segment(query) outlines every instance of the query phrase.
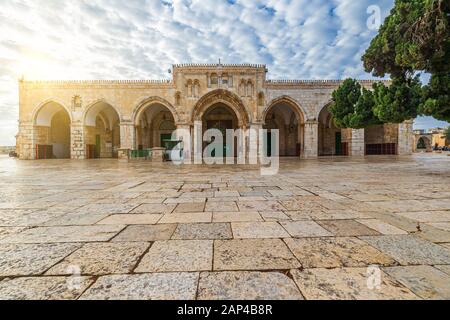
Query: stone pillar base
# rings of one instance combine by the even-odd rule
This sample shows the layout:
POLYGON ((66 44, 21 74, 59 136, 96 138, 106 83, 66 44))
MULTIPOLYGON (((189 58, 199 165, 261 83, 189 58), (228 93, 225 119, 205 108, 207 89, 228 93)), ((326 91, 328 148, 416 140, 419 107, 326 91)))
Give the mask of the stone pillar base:
POLYGON ((166 149, 164 148, 158 147, 154 147, 156 148, 152 148, 151 157, 152 162, 164 162, 165 160, 164 156, 165 154, 166 149))
POLYGON ((122 161, 128 161, 129 157, 129 153, 130 149, 118 149, 118 159, 122 161))

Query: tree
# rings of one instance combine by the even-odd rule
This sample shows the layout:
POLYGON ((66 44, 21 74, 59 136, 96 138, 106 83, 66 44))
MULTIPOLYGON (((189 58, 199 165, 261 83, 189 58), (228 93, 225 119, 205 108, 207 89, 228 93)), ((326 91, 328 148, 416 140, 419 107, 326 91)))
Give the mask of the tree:
MULTIPOLYGON (((386 86, 382 83, 374 84, 374 96, 373 113, 376 119, 382 122, 401 122, 415 117, 420 114, 429 115, 441 120, 450 121, 450 0, 396 0, 394 7, 380 28, 378 34, 372 41, 362 58, 365 70, 375 76, 380 77, 391 76, 392 82, 390 86, 386 86), (416 75, 419 71, 431 74, 430 83, 422 87, 416 75)), ((349 106, 340 105, 336 113, 337 121, 350 125, 366 126, 372 121, 372 117, 355 117, 355 103, 351 109, 349 100, 349 106)))
POLYGON ((332 115, 335 123, 338 127, 345 128, 363 128, 373 124, 381 123, 375 116, 373 112, 374 102, 374 97, 371 91, 364 88, 354 79, 346 79, 340 87, 332 93, 333 102, 330 108, 330 112, 332 115))
POLYGON ((450 141, 450 126, 448 127, 447 128, 445 132, 445 136, 448 141, 450 141))
POLYGON ((373 112, 379 120, 385 123, 400 123, 406 120, 417 117, 417 108, 422 100, 422 92, 420 80, 416 77, 411 79, 395 78, 392 82, 389 87, 380 82, 374 84, 374 100, 375 100, 373 112))
MULTIPOLYGON (((381 26, 378 34, 372 41, 362 58, 366 72, 370 72, 375 76, 383 77, 389 73, 394 79, 393 84, 402 90, 394 89, 398 94, 403 93, 403 99, 412 102, 407 105, 410 115, 419 114, 429 115, 441 120, 450 121, 450 0, 396 0, 394 8, 381 26), (414 74, 421 71, 431 74, 430 83, 423 88, 422 96, 420 100, 415 99, 418 88, 413 79, 414 74), (408 94, 408 88, 413 91, 408 94), (405 84, 399 84, 403 80, 405 84)), ((401 114, 408 110, 399 109, 396 113, 401 114)), ((379 115, 381 120, 384 118, 379 115)))

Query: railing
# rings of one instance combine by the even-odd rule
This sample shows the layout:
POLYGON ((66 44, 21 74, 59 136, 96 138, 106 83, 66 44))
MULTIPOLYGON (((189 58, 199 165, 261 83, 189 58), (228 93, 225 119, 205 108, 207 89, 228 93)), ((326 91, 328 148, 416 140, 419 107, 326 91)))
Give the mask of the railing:
POLYGON ((150 159, 152 154, 151 149, 142 149, 140 150, 130 150, 129 154, 129 158, 132 159, 142 159, 142 158, 146 159, 150 159))

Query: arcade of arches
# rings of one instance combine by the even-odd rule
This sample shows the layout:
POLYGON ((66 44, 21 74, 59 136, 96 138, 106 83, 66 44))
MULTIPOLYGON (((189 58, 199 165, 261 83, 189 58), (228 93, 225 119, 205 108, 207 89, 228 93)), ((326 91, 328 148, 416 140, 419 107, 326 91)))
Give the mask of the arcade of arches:
MULTIPOLYGON (((134 155, 150 155, 143 158, 153 157, 156 153, 171 157, 166 148, 182 145, 180 155, 185 159, 195 159, 203 156, 203 149, 216 140, 203 141, 205 132, 212 128, 223 132, 227 129, 236 129, 233 139, 225 137, 224 152, 233 151, 238 160, 247 159, 274 152, 283 157, 314 158, 320 156, 379 154, 411 154, 413 149, 412 121, 394 125, 387 125, 358 130, 336 128, 327 109, 333 92, 343 82, 332 80, 267 80, 268 69, 265 65, 253 64, 185 64, 173 65, 170 80, 149 80, 19 81, 19 131, 16 137, 16 150, 20 159, 70 158, 75 159, 110 158, 125 159, 134 155), (272 139, 274 130, 278 130, 279 143, 277 151, 272 139), (262 129, 266 129, 268 133, 260 135, 262 129)), ((361 85, 370 89, 375 81, 360 80, 361 85)))

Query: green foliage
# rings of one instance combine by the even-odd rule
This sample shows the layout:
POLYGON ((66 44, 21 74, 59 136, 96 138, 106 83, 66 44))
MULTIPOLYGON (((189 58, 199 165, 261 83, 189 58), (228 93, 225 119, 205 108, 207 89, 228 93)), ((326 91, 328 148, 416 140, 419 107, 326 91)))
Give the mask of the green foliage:
POLYGON ((432 75, 432 76, 428 85, 424 87, 423 92, 423 98, 424 102, 420 105, 419 110, 420 114, 430 115, 437 119, 445 121, 450 122, 450 73, 436 73, 432 75))
POLYGON ((384 77, 387 73, 395 77, 400 77, 415 71, 423 71, 431 73, 449 71, 450 51, 450 19, 449 12, 450 4, 449 0, 396 0, 395 5, 381 27, 378 34, 372 41, 362 58, 366 70, 376 76, 384 77))
POLYGON ((343 128, 363 128, 375 124, 380 123, 373 113, 374 99, 372 92, 364 88, 354 79, 346 79, 340 87, 332 93, 333 103, 329 109, 337 126, 343 128))
POLYGON ((448 141, 450 141, 450 126, 448 127, 447 128, 445 132, 445 136, 448 141))
POLYGON ((373 109, 374 114, 384 123, 398 123, 417 117, 417 109, 422 100, 422 92, 420 80, 417 76, 416 78, 409 79, 395 78, 389 87, 380 82, 374 84, 374 94, 375 105, 373 109))
POLYGON ((365 70, 379 77, 390 75, 393 80, 391 85, 387 87, 382 83, 375 84, 373 94, 364 93, 354 84, 347 83, 337 90, 333 97, 335 104, 333 115, 337 124, 342 127, 364 127, 375 121, 399 123, 405 120, 414 118, 419 114, 429 115, 441 120, 450 121, 450 0, 396 0, 394 7, 380 28, 378 34, 372 41, 362 58, 365 70), (422 87, 418 79, 412 76, 421 71, 431 74, 431 79, 429 85, 422 87), (353 91, 347 92, 349 86, 353 86, 353 91), (368 109, 373 104, 372 110, 368 109))

